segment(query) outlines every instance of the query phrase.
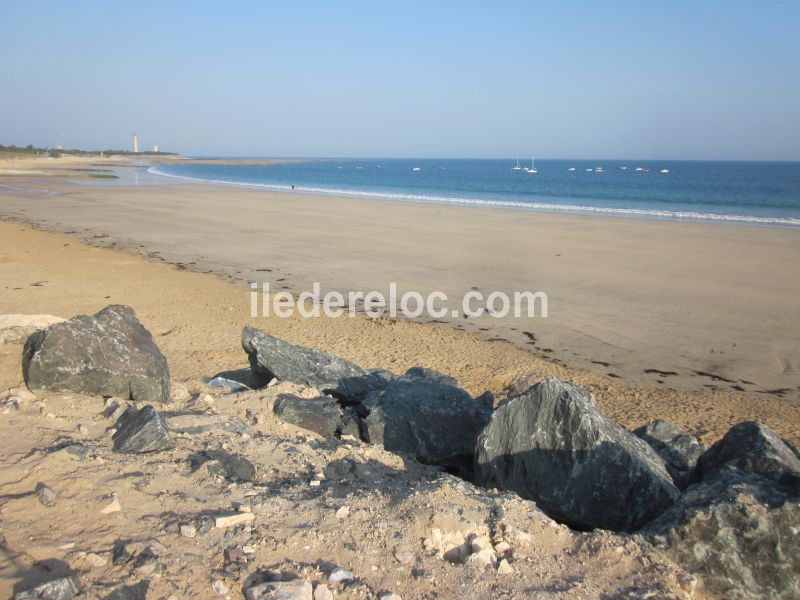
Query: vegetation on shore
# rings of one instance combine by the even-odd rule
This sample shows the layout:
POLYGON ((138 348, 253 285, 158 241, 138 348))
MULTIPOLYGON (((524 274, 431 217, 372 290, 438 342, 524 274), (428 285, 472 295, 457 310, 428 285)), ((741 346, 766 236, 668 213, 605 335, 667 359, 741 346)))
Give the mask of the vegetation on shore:
POLYGON ((25 147, 12 145, 6 146, 0 144, 0 158, 30 157, 43 155, 55 158, 66 155, 73 156, 110 156, 114 155, 133 156, 150 156, 175 155, 178 153, 161 151, 155 152, 135 152, 124 150, 88 150, 34 147, 33 145, 23 146, 25 147))

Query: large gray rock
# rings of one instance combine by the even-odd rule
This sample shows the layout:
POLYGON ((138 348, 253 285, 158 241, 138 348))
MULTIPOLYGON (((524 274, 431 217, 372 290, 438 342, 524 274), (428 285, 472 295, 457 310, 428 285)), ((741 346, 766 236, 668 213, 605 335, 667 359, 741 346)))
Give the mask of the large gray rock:
POLYGON ((705 449, 696 438, 673 423, 668 421, 659 419, 637 429, 633 433, 651 446, 665 462, 666 467, 678 489, 684 489, 689 483, 698 459, 703 453, 705 449))
POLYGON ((363 410, 367 413, 363 420, 363 431, 366 441, 383 445, 388 450, 410 455, 425 463, 440 465, 461 471, 464 475, 470 475, 472 470, 472 460, 478 435, 488 421, 491 411, 485 404, 474 400, 465 391, 453 386, 421 382, 398 378, 389 381, 383 389, 369 394, 363 404, 363 410))
POLYGON ((368 383, 372 381, 382 386, 383 378, 369 376, 368 372, 356 365, 339 357, 318 350, 296 345, 269 335, 262 331, 251 327, 245 327, 242 334, 242 346, 248 354, 251 367, 254 373, 269 380, 273 377, 307 386, 349 401, 357 402, 366 394, 370 389, 368 383), (367 388, 361 389, 366 382, 367 388))
POLYGON ((280 394, 276 399, 273 410, 276 416, 284 421, 319 434, 325 437, 333 437, 341 431, 344 414, 337 400, 326 396, 308 399, 289 394, 280 394))
POLYGON ((111 305, 92 316, 80 315, 64 322, 53 324, 29 337, 23 349, 23 376, 28 387, 33 390, 63 391, 95 395, 112 396, 147 402, 168 402, 170 398, 170 377, 167 362, 151 335, 138 320, 132 308, 121 305, 111 305))
POLYGON ((116 425, 117 429, 112 438, 114 446, 114 451, 126 453, 143 453, 159 451, 169 448, 173 445, 165 419, 149 404, 138 411, 129 410, 120 418, 116 425))
POLYGON ((697 479, 705 479, 716 474, 724 467, 732 467, 747 473, 754 473, 775 481, 782 485, 791 486, 800 492, 800 451, 790 442, 781 438, 777 433, 763 423, 754 421, 745 421, 732 427, 723 438, 710 447, 699 459, 697 465, 697 479))
POLYGON ((599 412, 591 395, 578 386, 548 377, 519 396, 506 400, 497 407, 489 423, 480 435, 476 455, 476 481, 484 485, 511 490, 537 503, 542 510, 552 517, 579 528, 601 528, 631 532, 669 508, 679 496, 662 460, 651 447, 599 412))
POLYGON ((687 488, 677 503, 648 526, 644 533, 687 571, 701 575, 707 590, 721 598, 740 599, 760 597, 794 599, 800 586, 800 536, 797 532, 800 524, 800 506, 797 493, 761 475, 740 470, 729 464, 704 480, 687 488))

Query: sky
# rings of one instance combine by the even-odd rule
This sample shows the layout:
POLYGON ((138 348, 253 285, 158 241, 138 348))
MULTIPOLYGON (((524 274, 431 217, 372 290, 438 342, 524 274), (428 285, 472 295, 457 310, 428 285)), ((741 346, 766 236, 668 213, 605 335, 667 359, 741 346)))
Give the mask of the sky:
POLYGON ((306 2, 122 2, 1 0, 0 13, 0 144, 128 149, 132 130, 138 133, 140 145, 197 156, 539 158, 800 160, 800 1, 691 1, 449 2, 306 2))

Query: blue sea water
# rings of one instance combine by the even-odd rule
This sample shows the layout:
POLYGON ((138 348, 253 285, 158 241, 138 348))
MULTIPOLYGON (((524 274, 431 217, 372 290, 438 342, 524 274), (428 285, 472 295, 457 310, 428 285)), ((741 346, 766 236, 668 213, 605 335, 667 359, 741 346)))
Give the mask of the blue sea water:
MULTIPOLYGON (((218 164, 196 163, 160 164, 149 169, 153 174, 212 182, 287 190, 294 186, 295 192, 318 193, 402 201, 441 203, 549 211, 687 220, 748 223, 784 226, 800 226, 800 162, 722 162, 696 161, 536 160, 537 174, 513 170, 516 160, 372 159, 331 160, 327 159, 264 164, 218 164)), ((531 161, 520 161, 522 167, 530 167, 531 161)))

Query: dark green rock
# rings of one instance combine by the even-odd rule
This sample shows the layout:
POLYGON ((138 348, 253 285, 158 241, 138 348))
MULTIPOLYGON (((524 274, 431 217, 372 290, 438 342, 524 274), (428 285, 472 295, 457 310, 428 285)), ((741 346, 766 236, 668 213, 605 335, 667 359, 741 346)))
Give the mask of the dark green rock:
POLYGON ((633 433, 651 446, 665 462, 666 467, 678 489, 684 489, 689 483, 698 459, 703 453, 705 449, 696 438, 669 421, 659 419, 649 424, 636 429, 633 433))
POLYGON ((150 404, 137 411, 129 410, 120 418, 117 424, 117 429, 112 438, 114 446, 114 451, 126 453, 143 453, 159 451, 169 448, 173 445, 165 420, 150 404))

